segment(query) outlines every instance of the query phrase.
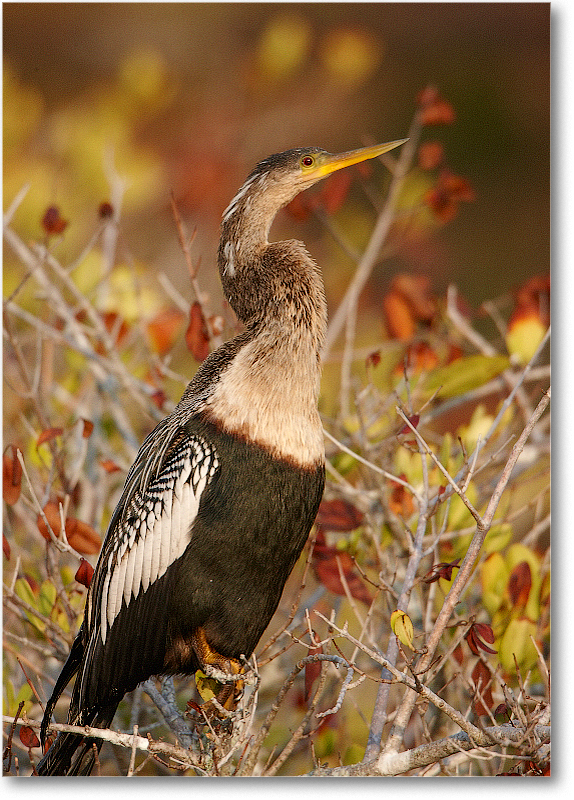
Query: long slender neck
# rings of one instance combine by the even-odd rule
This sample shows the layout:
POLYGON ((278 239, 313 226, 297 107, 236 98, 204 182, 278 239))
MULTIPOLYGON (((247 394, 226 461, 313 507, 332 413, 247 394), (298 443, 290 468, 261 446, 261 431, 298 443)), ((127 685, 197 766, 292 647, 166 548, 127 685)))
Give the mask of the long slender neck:
POLYGON ((320 358, 326 327, 327 313, 321 272, 302 243, 293 240, 268 243, 268 233, 274 214, 266 213, 266 207, 252 198, 251 204, 240 191, 224 216, 219 251, 219 268, 224 291, 230 304, 247 329, 244 343, 218 382, 209 404, 213 414, 226 429, 258 442, 279 456, 305 466, 321 462, 324 456, 321 424, 317 409, 321 369, 320 358))
POLYGON ((274 329, 278 321, 283 328, 282 339, 295 341, 307 333, 313 338, 318 355, 321 351, 326 325, 326 305, 322 275, 319 268, 302 243, 294 240, 270 243, 267 237, 277 209, 291 200, 294 193, 284 191, 280 186, 265 185, 265 192, 257 193, 257 182, 262 179, 256 176, 248 179, 228 207, 223 217, 218 257, 220 275, 225 295, 241 321, 248 326, 256 324, 262 334, 265 328, 274 329))

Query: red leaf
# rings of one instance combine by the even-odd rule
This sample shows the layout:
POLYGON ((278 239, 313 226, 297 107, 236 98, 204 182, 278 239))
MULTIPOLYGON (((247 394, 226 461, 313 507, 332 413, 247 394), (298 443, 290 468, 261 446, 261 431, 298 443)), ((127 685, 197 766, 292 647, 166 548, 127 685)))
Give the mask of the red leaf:
POLYGON ((19 460, 17 456, 17 448, 13 445, 9 445, 3 455, 3 499, 8 505, 12 505, 16 503, 20 495, 21 490, 22 468, 19 460), (8 454, 8 447, 12 447, 12 458, 8 454))
POLYGON ((364 584, 354 569, 354 563, 349 553, 327 545, 323 533, 319 532, 314 546, 312 565, 317 580, 325 586, 328 590, 337 595, 346 596, 345 587, 341 578, 342 572, 349 592, 351 596, 370 606, 372 599, 364 584))
POLYGON ((167 397, 165 393, 162 389, 158 389, 152 393, 150 397, 158 409, 162 410, 167 400, 167 397))
MULTIPOLYGON (((416 429, 420 420, 420 415, 415 414, 408 418, 408 419, 412 427, 416 429)), ((398 435, 408 434, 412 434, 412 430, 409 425, 405 423, 398 433, 398 435)))
POLYGON ((186 345, 197 361, 202 362, 206 358, 209 353, 209 337, 206 322, 200 304, 196 301, 191 305, 189 323, 185 336, 186 345))
POLYGON ((8 541, 4 533, 3 535, 3 551, 4 557, 8 560, 10 560, 11 553, 11 549, 8 541))
POLYGON ((94 571, 93 567, 89 563, 88 561, 82 558, 80 562, 80 565, 75 575, 75 580, 86 587, 89 587, 94 571))
POLYGON ((56 206, 50 206, 46 211, 41 221, 42 226, 48 235, 62 233, 69 223, 61 217, 59 208, 56 206))
POLYGON ((471 676, 476 688, 480 693, 484 704, 477 695, 473 703, 473 708, 476 714, 480 716, 488 713, 488 709, 492 707, 493 701, 491 686, 488 686, 491 676, 489 669, 483 661, 479 660, 473 670, 471 676))
POLYGON ((489 647, 485 642, 492 644, 495 638, 491 626, 483 623, 474 623, 465 636, 469 647, 475 655, 480 655, 479 651, 482 650, 487 653, 496 654, 497 651, 489 647))
MULTIPOLYGON (((111 335, 115 337, 114 341, 117 346, 121 345, 129 331, 129 325, 121 318, 119 314, 113 311, 109 311, 102 313, 102 320, 107 331, 111 335)), ((99 342, 96 346, 97 352, 102 353, 104 352, 104 346, 99 342)))
POLYGON ((105 220, 112 219, 114 215, 114 210, 112 205, 109 201, 105 201, 100 204, 98 211, 98 215, 101 220, 105 220))
POLYGON ((514 567, 508 579, 507 588, 509 596, 513 606, 518 607, 524 606, 528 600, 532 584, 532 579, 530 567, 527 561, 522 561, 514 567))
POLYGON ((44 443, 52 440, 63 433, 63 428, 59 427, 53 427, 43 430, 38 438, 37 443, 37 447, 44 443))
POLYGON ((375 351, 369 354, 366 359, 366 364, 367 368, 370 367, 377 367, 381 360, 381 355, 380 351, 375 351))
POLYGON ((467 180, 447 170, 443 170, 440 175, 435 186, 426 193, 425 200, 435 215, 438 221, 444 223, 449 221, 455 217, 458 210, 459 201, 471 201, 475 199, 474 191, 467 180))
POLYGON ((442 578, 448 581, 452 580, 452 572, 454 568, 457 568, 461 558, 458 558, 450 563, 442 562, 434 565, 425 575, 422 579, 425 583, 430 584, 442 578))
POLYGON ((332 500, 323 500, 320 505, 316 521, 316 523, 320 530, 341 531, 350 531, 354 530, 361 525, 364 517, 363 513, 347 500, 341 499, 336 499, 332 500))
POLYGON ((341 208, 348 194, 351 184, 353 176, 351 170, 343 170, 334 173, 323 183, 318 196, 317 206, 329 215, 334 213, 341 208))
POLYGON ((33 728, 29 726, 21 726, 19 732, 19 737, 22 744, 27 748, 38 747, 40 746, 40 742, 33 728))

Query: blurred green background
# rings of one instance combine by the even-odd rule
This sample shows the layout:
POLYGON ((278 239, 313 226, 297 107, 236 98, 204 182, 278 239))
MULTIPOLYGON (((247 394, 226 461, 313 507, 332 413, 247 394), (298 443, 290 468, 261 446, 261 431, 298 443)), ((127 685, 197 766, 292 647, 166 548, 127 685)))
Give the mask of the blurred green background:
MULTIPOLYGON (((13 223, 22 236, 41 237, 40 219, 47 205, 57 204, 70 224, 57 254, 65 261, 77 257, 97 223, 97 208, 109 195, 105 164, 111 162, 127 182, 122 227, 124 245, 146 269, 167 271, 184 294, 190 292, 168 203, 173 188, 189 226, 199 229, 194 252, 202 257, 204 285, 214 279, 219 216, 255 162, 267 154, 298 146, 317 145, 334 152, 407 135, 417 93, 428 84, 435 84, 456 109, 456 123, 425 132, 425 138, 443 141, 449 166, 473 185, 477 200, 463 204, 455 221, 437 231, 427 248, 404 248, 374 274, 371 288, 378 295, 397 271, 425 272, 438 292, 453 280, 474 306, 509 290, 531 275, 549 271, 550 3, 470 4, 257 4, 249 3, 55 4, 13 3, 4 5, 4 208, 26 182, 31 187, 13 223)), ((283 213, 277 223, 279 235, 305 239, 312 253, 317 221, 296 222, 283 213)), ((323 253, 320 259, 327 277, 330 269, 323 253)), ((326 280, 331 297, 340 288, 326 280)))

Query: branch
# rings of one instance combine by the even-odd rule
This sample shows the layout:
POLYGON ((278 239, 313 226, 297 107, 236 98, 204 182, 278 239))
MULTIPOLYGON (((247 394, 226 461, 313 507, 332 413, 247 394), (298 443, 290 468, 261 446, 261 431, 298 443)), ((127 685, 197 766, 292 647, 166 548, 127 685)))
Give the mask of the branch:
MULTIPOLYGON (((426 651, 417 664, 417 672, 423 673, 430 665, 447 624, 473 572, 475 563, 491 525, 498 504, 518 458, 533 428, 544 412, 550 400, 550 389, 548 389, 538 404, 531 418, 518 439, 509 457, 483 517, 477 524, 476 530, 456 576, 438 615, 434 626, 426 643, 426 651)), ((386 753, 396 752, 401 742, 416 699, 416 694, 408 691, 396 715, 392 731, 385 748, 386 753)))
MULTIPOLYGON (((524 729, 505 724, 500 726, 486 728, 471 738, 464 732, 399 753, 384 754, 379 758, 353 765, 329 769, 319 768, 308 774, 311 777, 348 777, 371 776, 395 776, 430 765, 461 751, 471 751, 478 747, 490 748, 516 745, 522 742, 526 733, 524 729)), ((534 728, 534 733, 538 739, 540 747, 550 742, 551 726, 539 725, 534 728)))
POLYGON ((396 201, 406 174, 413 160, 418 144, 421 129, 420 116, 417 111, 408 134, 409 139, 401 148, 392 170, 392 178, 386 202, 377 220, 369 241, 352 280, 342 301, 331 319, 327 333, 322 358, 326 359, 350 314, 352 320, 354 309, 358 301, 359 296, 376 263, 385 240, 388 234, 394 219, 396 201))
MULTIPOLYGON (((122 733, 108 729, 102 729, 89 726, 78 726, 56 723, 50 723, 47 730, 51 731, 75 733, 81 736, 103 740, 122 747, 144 751, 150 754, 167 756, 177 762, 191 768, 199 767, 198 762, 194 754, 182 747, 165 742, 157 741, 137 735, 122 733)), ((27 719, 23 720, 17 719, 16 724, 29 726, 35 729, 40 729, 41 722, 27 719)), ((13 724, 14 720, 9 716, 3 716, 3 722, 13 724)))

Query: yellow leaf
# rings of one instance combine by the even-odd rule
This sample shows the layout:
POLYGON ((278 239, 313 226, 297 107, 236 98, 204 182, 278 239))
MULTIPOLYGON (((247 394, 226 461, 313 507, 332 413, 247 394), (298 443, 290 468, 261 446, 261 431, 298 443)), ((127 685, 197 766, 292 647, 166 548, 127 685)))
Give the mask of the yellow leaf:
POLYGON ((438 396, 442 398, 458 396, 485 384, 509 367, 510 359, 505 356, 494 356, 474 355, 459 359, 444 367, 437 368, 430 373, 424 384, 425 392, 429 395, 434 394, 438 389, 438 396))
POLYGON ((480 578, 482 590, 482 601, 491 618, 503 602, 504 594, 510 572, 502 555, 498 552, 494 552, 484 561, 480 569, 480 578))
POLYGON ((506 343, 509 353, 517 359, 520 364, 526 364, 533 356, 541 342, 546 332, 546 328, 542 321, 536 316, 530 316, 516 322, 508 331, 506 337, 506 343))
POLYGON ((498 645, 498 651, 500 664, 507 673, 515 674, 515 656, 520 670, 528 670, 535 666, 538 656, 531 637, 536 637, 536 624, 525 618, 521 618, 510 621, 498 645))
POLYGON ((215 679, 209 678, 199 669, 195 674, 195 681, 198 692, 204 702, 210 701, 216 694, 220 687, 220 684, 215 679))
POLYGON ((409 616, 404 612, 400 610, 395 610, 391 615, 390 621, 392 632, 398 637, 402 644, 414 650, 413 638, 414 632, 413 624, 409 616))

